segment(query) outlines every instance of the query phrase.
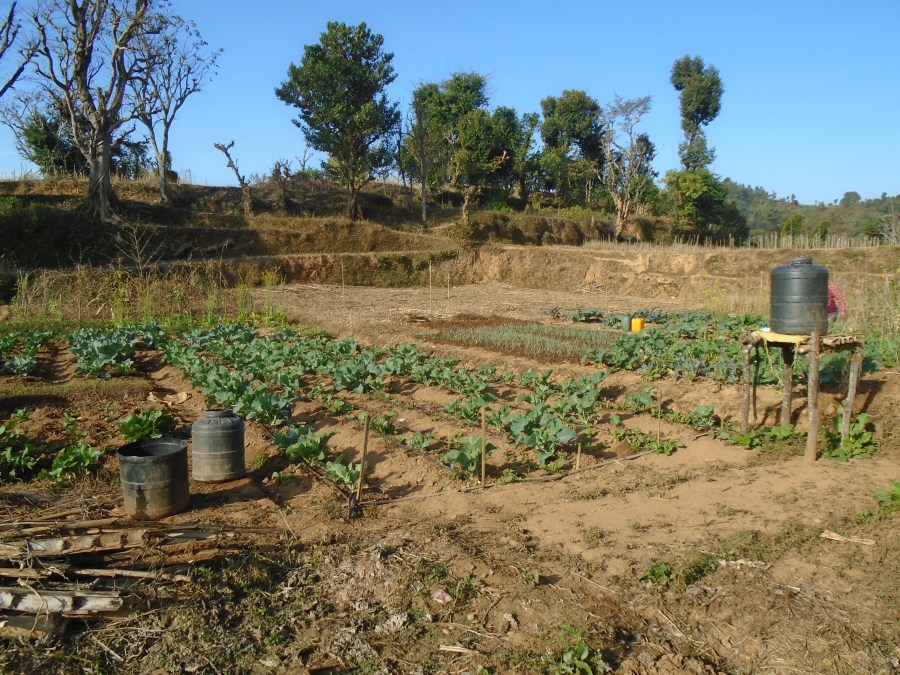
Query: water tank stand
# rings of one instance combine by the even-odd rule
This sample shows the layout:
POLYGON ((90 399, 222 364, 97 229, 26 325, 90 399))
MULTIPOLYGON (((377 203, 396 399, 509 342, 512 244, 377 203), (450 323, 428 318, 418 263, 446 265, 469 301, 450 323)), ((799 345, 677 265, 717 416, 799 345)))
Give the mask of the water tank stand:
POLYGON ((808 396, 809 427, 807 438, 806 457, 811 461, 816 461, 818 454, 817 444, 820 418, 818 394, 820 354, 827 352, 851 351, 851 359, 847 396, 845 400, 841 428, 842 441, 848 438, 855 397, 863 359, 864 343, 858 337, 847 335, 831 335, 822 337, 816 332, 806 335, 791 335, 762 331, 754 331, 742 336, 744 364, 742 393, 741 432, 748 433, 752 400, 753 422, 757 423, 756 391, 758 377, 751 378, 751 362, 755 362, 758 376, 761 350, 770 346, 782 349, 784 363, 783 380, 783 395, 779 423, 785 426, 790 425, 793 393, 793 364, 795 355, 809 353, 810 361, 808 396))

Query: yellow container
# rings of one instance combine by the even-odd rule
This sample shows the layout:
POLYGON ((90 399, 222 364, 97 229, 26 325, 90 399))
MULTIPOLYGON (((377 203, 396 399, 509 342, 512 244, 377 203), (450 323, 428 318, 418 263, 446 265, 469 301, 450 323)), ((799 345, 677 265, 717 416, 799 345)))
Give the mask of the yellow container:
POLYGON ((631 332, 639 332, 643 329, 644 325, 644 319, 641 317, 633 317, 631 320, 631 332))

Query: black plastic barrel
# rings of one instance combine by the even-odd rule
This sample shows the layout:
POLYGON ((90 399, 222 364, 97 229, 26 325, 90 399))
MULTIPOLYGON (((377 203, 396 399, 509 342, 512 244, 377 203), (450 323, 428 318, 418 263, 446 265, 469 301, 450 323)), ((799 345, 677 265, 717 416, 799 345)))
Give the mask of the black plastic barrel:
POLYGON ((789 264, 776 267, 771 271, 770 304, 770 327, 773 332, 791 335, 807 335, 816 330, 823 335, 827 333, 828 327, 827 307, 828 303, 828 272, 825 266, 813 263, 810 257, 792 259, 789 264))
POLYGON ((242 477, 245 473, 244 421, 231 410, 208 410, 192 424, 192 476, 195 480, 209 482, 230 480, 242 477))
POLYGON ((126 513, 135 520, 154 520, 181 512, 188 506, 190 499, 187 458, 187 443, 169 436, 156 439, 145 439, 122 446, 117 452, 126 513))

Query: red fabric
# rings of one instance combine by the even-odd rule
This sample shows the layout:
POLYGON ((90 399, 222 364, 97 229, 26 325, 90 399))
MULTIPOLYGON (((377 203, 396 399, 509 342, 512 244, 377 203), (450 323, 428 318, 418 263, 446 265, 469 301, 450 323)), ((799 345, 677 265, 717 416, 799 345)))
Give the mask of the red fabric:
POLYGON ((845 298, 837 286, 833 281, 829 281, 828 286, 828 313, 834 313, 839 312, 842 317, 846 315, 847 308, 845 298))

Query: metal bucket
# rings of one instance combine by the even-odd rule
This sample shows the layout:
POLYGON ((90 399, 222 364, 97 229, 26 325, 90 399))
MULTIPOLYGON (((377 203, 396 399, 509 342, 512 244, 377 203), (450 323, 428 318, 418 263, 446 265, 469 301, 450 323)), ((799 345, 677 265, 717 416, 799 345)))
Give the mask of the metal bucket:
POLYGON ((245 475, 244 421, 231 410, 226 410, 208 410, 192 424, 192 476, 196 481, 213 482, 237 479, 245 475))
POLYGON ((117 452, 126 513, 135 520, 155 520, 181 512, 188 506, 190 499, 187 460, 187 443, 167 436, 156 439, 145 439, 122 446, 117 452))

